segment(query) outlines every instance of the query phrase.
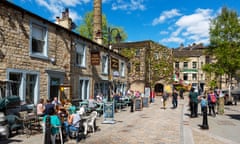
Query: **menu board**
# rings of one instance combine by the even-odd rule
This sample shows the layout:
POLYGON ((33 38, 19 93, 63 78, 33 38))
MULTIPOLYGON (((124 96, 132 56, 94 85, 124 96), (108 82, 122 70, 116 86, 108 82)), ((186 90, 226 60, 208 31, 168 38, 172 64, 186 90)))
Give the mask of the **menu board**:
POLYGON ((137 111, 138 110, 142 110, 142 99, 140 98, 136 98, 134 104, 135 102, 135 110, 137 111))

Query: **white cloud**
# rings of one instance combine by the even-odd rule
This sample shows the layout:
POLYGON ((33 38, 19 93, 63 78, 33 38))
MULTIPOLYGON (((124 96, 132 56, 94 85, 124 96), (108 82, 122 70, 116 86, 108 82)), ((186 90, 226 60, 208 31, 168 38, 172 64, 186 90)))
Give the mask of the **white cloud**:
POLYGON ((162 35, 166 35, 170 33, 167 31, 161 31, 160 34, 162 35))
MULTIPOLYGON (((175 27, 176 28, 172 29, 172 32, 169 38, 164 38, 166 39, 161 40, 161 42, 169 43, 174 42, 179 44, 180 43, 186 42, 187 43, 201 43, 208 44, 209 42, 209 28, 210 20, 213 16, 212 11, 211 9, 196 9, 194 13, 189 15, 185 15, 179 18, 175 23, 175 27)), ((171 28, 173 27, 171 26, 170 26, 171 28)))
MULTIPOLYGON (((85 4, 91 2, 91 0, 35 0, 36 2, 37 3, 42 6, 46 8, 47 8, 52 15, 53 18, 55 18, 55 17, 60 15, 66 7, 76 7, 78 5, 85 4)), ((73 21, 78 21, 82 19, 82 17, 78 15, 76 11, 74 11, 71 9, 70 8, 70 13, 69 13, 71 18, 72 18, 73 21)))
POLYGON ((168 38, 165 38, 161 40, 160 39, 160 43, 172 43, 170 42, 179 43, 183 43, 186 41, 182 38, 178 37, 172 37, 168 38))
POLYGON ((165 20, 172 18, 176 16, 180 16, 181 15, 177 9, 173 9, 171 10, 162 12, 162 13, 159 17, 154 19, 152 23, 153 26, 157 25, 157 24, 165 22, 165 20))
POLYGON ((144 0, 132 0, 129 2, 124 1, 126 0, 119 0, 115 1, 112 5, 112 10, 128 10, 132 11, 137 10, 145 10, 146 8, 144 4, 143 5, 144 0))

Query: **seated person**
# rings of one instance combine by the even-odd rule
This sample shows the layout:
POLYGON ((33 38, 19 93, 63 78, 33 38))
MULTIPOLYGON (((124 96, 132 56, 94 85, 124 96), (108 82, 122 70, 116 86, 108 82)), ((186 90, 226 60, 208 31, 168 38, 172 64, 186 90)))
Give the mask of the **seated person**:
POLYGON ((37 115, 40 116, 44 116, 44 109, 45 111, 44 103, 44 99, 41 98, 38 104, 37 105, 37 115))
POLYGON ((96 101, 93 99, 89 99, 88 102, 88 107, 90 111, 90 112, 95 110, 96 106, 96 101))
POLYGON ((56 107, 56 105, 61 105, 61 103, 58 99, 58 97, 54 97, 53 102, 52 100, 52 105, 53 103, 56 107))
POLYGON ((48 99, 46 104, 45 105, 44 115, 48 115, 51 113, 49 112, 55 111, 55 105, 51 103, 51 101, 52 100, 48 99))
POLYGON ((76 113, 76 108, 75 106, 71 106, 68 111, 69 114, 68 115, 67 121, 64 121, 64 125, 67 137, 71 136, 70 135, 70 131, 78 132, 79 130, 79 124, 81 119, 79 114, 76 113))
POLYGON ((71 105, 72 107, 72 105, 69 99, 66 99, 64 106, 64 107, 67 111, 70 107, 71 105))

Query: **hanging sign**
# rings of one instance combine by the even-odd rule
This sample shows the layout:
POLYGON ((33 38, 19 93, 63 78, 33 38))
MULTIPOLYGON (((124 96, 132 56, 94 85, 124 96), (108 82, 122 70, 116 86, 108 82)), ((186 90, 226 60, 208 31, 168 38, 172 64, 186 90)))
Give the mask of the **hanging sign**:
POLYGON ((117 58, 111 57, 111 68, 117 70, 119 70, 119 60, 117 58))
POLYGON ((91 65, 100 65, 100 53, 98 52, 91 52, 91 65))

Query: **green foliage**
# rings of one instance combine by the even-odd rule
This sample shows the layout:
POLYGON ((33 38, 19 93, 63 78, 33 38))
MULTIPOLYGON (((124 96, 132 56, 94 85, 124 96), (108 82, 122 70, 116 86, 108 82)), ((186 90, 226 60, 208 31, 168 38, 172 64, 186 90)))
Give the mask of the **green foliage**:
MULTIPOLYGON (((85 37, 93 40, 93 11, 90 11, 85 14, 83 19, 83 23, 79 26, 78 27, 76 31, 80 33, 80 35, 84 36, 85 37)), ((108 31, 108 27, 112 28, 117 29, 118 29, 122 38, 121 42, 122 41, 125 41, 127 39, 127 35, 124 30, 123 28, 115 26, 109 26, 108 22, 107 24, 107 19, 105 14, 102 14, 102 24, 103 40, 103 44, 106 45, 108 44, 108 34, 107 36, 108 31)), ((113 38, 115 38, 117 34, 117 31, 115 30, 113 30, 111 34, 112 34, 112 42, 114 43, 117 41, 113 38)))
POLYGON ((234 75, 236 71, 240 68, 240 44, 239 46, 240 38, 240 24, 239 22, 237 13, 235 11, 227 9, 226 7, 223 7, 220 15, 219 15, 211 21, 210 28, 210 44, 208 52, 210 54, 216 59, 216 63, 212 64, 211 67, 211 71, 218 75, 225 73, 229 75, 234 75))

